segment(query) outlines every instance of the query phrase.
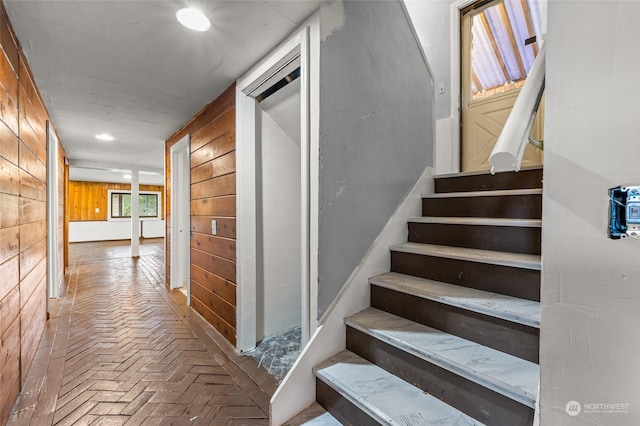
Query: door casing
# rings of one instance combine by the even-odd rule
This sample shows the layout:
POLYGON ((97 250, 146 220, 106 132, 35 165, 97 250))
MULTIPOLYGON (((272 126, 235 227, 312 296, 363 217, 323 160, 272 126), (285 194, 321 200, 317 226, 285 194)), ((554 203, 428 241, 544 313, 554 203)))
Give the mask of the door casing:
POLYGON ((170 151, 171 159, 171 227, 170 260, 171 270, 170 285, 172 289, 186 286, 187 294, 187 305, 191 305, 190 276, 190 135, 186 135, 171 147, 170 151))

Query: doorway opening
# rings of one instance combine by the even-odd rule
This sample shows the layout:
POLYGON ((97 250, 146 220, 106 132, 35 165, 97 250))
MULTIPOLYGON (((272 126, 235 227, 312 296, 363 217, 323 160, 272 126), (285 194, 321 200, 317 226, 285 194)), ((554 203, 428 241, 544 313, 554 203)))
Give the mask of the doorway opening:
MULTIPOLYGON (((481 171, 491 169, 488 159, 536 57, 542 42, 543 15, 540 0, 507 1, 503 0, 482 0, 460 10, 460 49, 461 66, 460 77, 461 99, 461 171, 481 171)), ((528 167, 540 166, 543 161, 542 151, 530 145, 526 149, 522 165, 528 167)), ((544 101, 542 100, 530 136, 538 140, 543 139, 544 101)))
POLYGON ((313 298, 317 296, 317 286, 312 278, 311 203, 317 187, 310 184, 311 169, 317 165, 311 157, 310 120, 310 83, 309 26, 284 43, 238 82, 236 91, 237 127, 237 232, 238 238, 237 348, 244 352, 253 350, 259 341, 284 336, 295 336, 296 345, 304 346, 315 329, 315 315, 313 298))
POLYGON ((172 146, 170 151, 171 159, 171 221, 170 244, 170 288, 175 289, 180 289, 185 295, 187 299, 187 305, 191 306, 190 277, 190 134, 186 136, 172 146))

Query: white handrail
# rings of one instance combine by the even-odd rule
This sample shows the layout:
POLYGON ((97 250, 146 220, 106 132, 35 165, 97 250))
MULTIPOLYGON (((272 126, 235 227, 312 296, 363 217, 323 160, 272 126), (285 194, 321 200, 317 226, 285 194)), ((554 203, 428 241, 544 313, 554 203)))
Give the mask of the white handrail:
POLYGON ((506 171, 519 171, 525 150, 529 140, 529 134, 535 118, 545 85, 545 68, 546 44, 543 44, 536 58, 528 76, 519 94, 500 135, 489 158, 489 162, 492 166, 491 173, 506 171))

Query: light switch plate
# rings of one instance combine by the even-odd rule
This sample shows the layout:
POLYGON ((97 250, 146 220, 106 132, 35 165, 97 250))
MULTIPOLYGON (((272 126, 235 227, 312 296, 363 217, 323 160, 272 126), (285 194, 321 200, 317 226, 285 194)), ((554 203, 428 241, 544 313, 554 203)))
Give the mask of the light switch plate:
POLYGON ((217 222, 216 220, 213 220, 211 221, 212 235, 217 235, 217 222))

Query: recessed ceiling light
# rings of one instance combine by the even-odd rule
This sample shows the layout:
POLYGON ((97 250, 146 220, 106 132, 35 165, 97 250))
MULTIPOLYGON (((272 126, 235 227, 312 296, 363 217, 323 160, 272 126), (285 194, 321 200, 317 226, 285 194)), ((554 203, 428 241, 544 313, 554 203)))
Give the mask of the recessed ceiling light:
POLYGON ((131 179, 132 176, 129 174, 124 174, 123 177, 125 179, 131 179))
POLYGON ((104 133, 99 133, 101 134, 96 134, 95 137, 100 140, 107 141, 112 141, 116 139, 112 136, 108 134, 104 133))
POLYGON ((194 8, 185 8, 176 12, 176 16, 179 22, 184 26, 195 31, 205 31, 209 30, 211 25, 209 19, 200 11, 194 8))

